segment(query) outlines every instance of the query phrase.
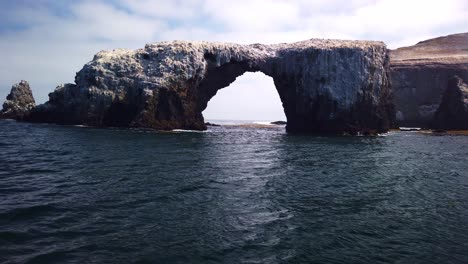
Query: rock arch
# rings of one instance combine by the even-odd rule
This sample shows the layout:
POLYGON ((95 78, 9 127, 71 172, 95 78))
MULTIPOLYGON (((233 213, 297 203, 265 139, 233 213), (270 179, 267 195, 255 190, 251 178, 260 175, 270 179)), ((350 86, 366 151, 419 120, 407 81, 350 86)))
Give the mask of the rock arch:
POLYGON ((76 74, 75 83, 59 86, 50 96, 50 100, 32 111, 29 120, 39 122, 74 123, 101 126, 124 126, 163 129, 205 129, 202 112, 218 90, 227 86, 245 72, 260 72, 272 77, 285 111, 288 132, 338 133, 377 132, 389 130, 394 116, 388 72, 388 56, 386 46, 381 42, 324 40, 313 39, 306 41, 289 44, 265 45, 260 44, 246 45, 219 43, 174 41, 150 44, 136 51, 120 49, 100 52, 76 74))

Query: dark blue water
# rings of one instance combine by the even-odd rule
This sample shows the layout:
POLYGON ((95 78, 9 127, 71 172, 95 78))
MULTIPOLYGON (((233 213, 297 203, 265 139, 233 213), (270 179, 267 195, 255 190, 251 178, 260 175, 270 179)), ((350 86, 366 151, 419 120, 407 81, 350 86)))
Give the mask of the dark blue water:
POLYGON ((436 136, 410 132, 393 133, 383 137, 323 137, 286 135, 282 128, 216 128, 204 133, 163 133, 110 129, 85 128, 0 121, 0 263, 468 263, 468 136, 436 136))

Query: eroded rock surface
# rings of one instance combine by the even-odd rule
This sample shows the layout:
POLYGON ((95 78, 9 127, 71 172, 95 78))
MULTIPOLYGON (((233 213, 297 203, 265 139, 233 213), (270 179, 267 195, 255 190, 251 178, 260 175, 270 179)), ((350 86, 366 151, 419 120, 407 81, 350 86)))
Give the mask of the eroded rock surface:
POLYGON ((441 37, 420 42, 413 46, 398 49, 391 51, 391 68, 392 84, 395 102, 397 123, 401 126, 407 126, 428 127, 441 103, 443 93, 447 88, 448 80, 457 74, 466 84, 468 81, 468 33, 463 33, 441 37))
POLYGON ((468 84, 464 83, 462 79, 457 76, 455 76, 448 81, 448 85, 446 90, 443 95, 441 103, 434 116, 433 120, 431 124, 431 128, 437 129, 448 130, 468 130, 468 84))
POLYGON ((35 106, 35 101, 33 97, 31 89, 27 81, 22 80, 18 83, 13 85, 10 92, 7 97, 5 102, 4 102, 2 111, 0 113, 0 118, 7 119, 11 119, 22 120, 25 116, 29 114, 30 110, 35 106))
POLYGON ((29 121, 100 126, 123 126, 162 129, 173 129, 177 128, 202 130, 206 128, 202 114, 209 100, 222 88, 227 86, 243 73, 260 71, 272 77, 282 102, 287 119, 287 130, 293 132, 322 132, 327 133, 352 132, 382 132, 388 130, 394 120, 394 114, 389 77, 389 60, 386 46, 381 42, 324 40, 314 39, 290 44, 264 45, 260 44, 246 45, 219 43, 174 41, 146 45, 144 49, 132 50, 120 49, 100 52, 76 74, 75 84, 62 85, 49 95, 49 102, 35 108, 29 117, 29 121))

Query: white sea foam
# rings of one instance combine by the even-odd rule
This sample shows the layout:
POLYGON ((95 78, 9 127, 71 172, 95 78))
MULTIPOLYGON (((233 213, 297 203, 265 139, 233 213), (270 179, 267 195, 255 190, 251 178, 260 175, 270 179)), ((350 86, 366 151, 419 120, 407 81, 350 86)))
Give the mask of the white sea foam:
POLYGON ((203 133, 206 131, 192 130, 177 129, 173 129, 172 131, 171 129, 171 132, 182 133, 203 133))
POLYGON ((422 129, 418 127, 400 127, 399 129, 402 131, 419 131, 422 129))
POLYGON ((253 124, 264 125, 269 125, 273 126, 270 121, 256 121, 252 123, 255 123, 253 124))

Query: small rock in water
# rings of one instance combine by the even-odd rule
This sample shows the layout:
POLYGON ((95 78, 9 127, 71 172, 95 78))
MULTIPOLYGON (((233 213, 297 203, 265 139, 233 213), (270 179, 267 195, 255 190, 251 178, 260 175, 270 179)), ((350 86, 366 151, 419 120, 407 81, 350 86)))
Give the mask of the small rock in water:
POLYGON ((270 124, 275 125, 285 125, 288 123, 285 121, 273 121, 275 122, 271 122, 270 124))
POLYGON ((0 119, 10 119, 21 120, 27 115, 28 115, 31 109, 35 107, 35 101, 33 97, 31 89, 27 81, 22 80, 21 82, 12 86, 11 90, 4 103, 2 111, 0 113, 0 119))
POLYGON ((206 122, 205 125, 208 126, 218 127, 221 126, 221 125, 208 122, 206 122))

